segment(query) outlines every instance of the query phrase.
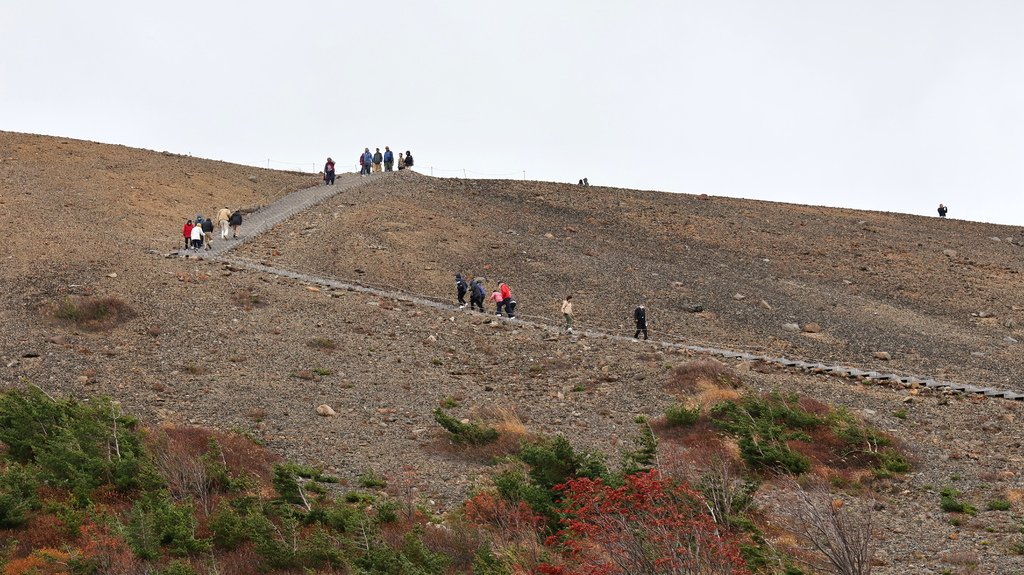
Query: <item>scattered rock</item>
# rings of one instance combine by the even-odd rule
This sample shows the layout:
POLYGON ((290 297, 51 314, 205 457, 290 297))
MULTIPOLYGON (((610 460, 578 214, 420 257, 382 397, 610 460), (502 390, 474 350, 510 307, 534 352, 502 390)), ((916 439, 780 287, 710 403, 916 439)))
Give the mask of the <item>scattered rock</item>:
POLYGON ((880 360, 887 361, 891 360, 891 353, 884 351, 877 351, 873 353, 873 357, 880 360))
POLYGON ((733 297, 734 300, 739 301, 746 299, 745 295, 741 293, 735 293, 733 297))
POLYGON ((820 325, 814 322, 810 322, 803 325, 802 330, 806 333, 819 333, 823 330, 820 325))
POLYGON ((550 233, 545 233, 544 236, 547 239, 554 239, 555 236, 553 234, 549 232, 550 233))
POLYGON ((1013 329, 1017 327, 1017 325, 1016 321, 1011 318, 1004 321, 1003 326, 1009 329, 1013 329))
POLYGON ((943 254, 950 258, 956 257, 957 255, 957 251, 952 249, 943 249, 943 254))
POLYGON ((759 303, 759 306, 764 309, 768 310, 772 310, 773 309, 771 305, 765 300, 761 299, 759 303))
POLYGON ((684 307, 685 311, 689 313, 700 313, 704 311, 704 307, 699 304, 691 304, 684 307))
POLYGON ((799 332, 801 329, 798 323, 785 323, 781 325, 783 330, 789 332, 799 332))
POLYGON ((316 413, 321 416, 326 417, 332 417, 336 416, 336 413, 330 405, 326 404, 320 404, 316 409, 316 413))
POLYGON ((1011 336, 1006 336, 1005 338, 1004 336, 1004 341, 1011 344, 1015 344, 1019 341, 1011 336))
POLYGON ((996 316, 993 312, 988 310, 984 310, 984 311, 979 312, 977 316, 980 318, 990 318, 996 316))
POLYGON ((106 273, 106 277, 111 278, 118 278, 117 273, 112 273, 114 272, 107 274, 106 273))

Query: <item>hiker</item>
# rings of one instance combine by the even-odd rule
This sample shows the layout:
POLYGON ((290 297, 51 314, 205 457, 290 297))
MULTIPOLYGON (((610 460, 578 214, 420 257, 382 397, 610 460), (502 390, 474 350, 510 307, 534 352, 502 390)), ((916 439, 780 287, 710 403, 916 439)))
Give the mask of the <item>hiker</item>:
POLYGON ((212 219, 205 219, 202 224, 202 228, 203 236, 205 243, 206 250, 212 250, 212 237, 214 229, 214 224, 212 219))
POLYGON ((229 220, 229 224, 232 230, 232 237, 236 239, 238 238, 238 230, 242 223, 242 214, 240 210, 235 210, 230 216, 229 220))
POLYGON ((393 172, 394 157, 393 153, 387 145, 383 156, 384 170, 387 172, 393 172))
POLYGON ((501 291, 496 290, 490 294, 490 299, 495 303, 496 309, 496 315, 501 317, 501 312, 503 305, 503 299, 501 296, 501 291))
POLYGON ((405 163, 404 156, 400 153, 399 152, 398 159, 398 170, 404 170, 405 168, 405 163))
POLYGON ((578 182, 578 186, 581 186, 581 188, 584 184, 582 179, 581 178, 578 182))
POLYGON ((583 178, 583 183, 584 187, 588 187, 590 186, 589 182, 587 178, 583 178))
POLYGON ((324 181, 326 185, 334 185, 335 181, 335 163, 332 158, 328 157, 325 164, 324 171, 324 181))
POLYGON ((468 290, 468 286, 461 273, 455 273, 455 283, 457 290, 457 298, 460 309, 466 308, 465 296, 468 290))
POLYGON ((512 317, 512 313, 509 309, 509 305, 512 301, 512 298, 510 289, 505 282, 500 282, 498 288, 501 298, 502 302, 502 306, 505 310, 508 317, 512 317))
POLYGON ((406 151, 406 154, 404 159, 404 163, 406 168, 409 168, 413 167, 414 163, 413 158, 410 151, 406 151))
POLYGON ((374 173, 380 173, 383 159, 383 156, 379 148, 376 148, 376 152, 373 154, 372 159, 373 164, 372 165, 374 173))
POLYGON ((361 157, 361 175, 370 175, 373 156, 367 147, 361 157))
POLYGON ((572 334, 573 332, 573 312, 572 295, 567 295, 562 303, 561 311, 565 320, 566 328, 567 333, 572 334))
POLYGON ((194 226, 192 220, 187 220, 183 227, 182 231, 185 243, 185 250, 189 249, 191 241, 191 231, 194 226))
POLYGON ((937 211, 940 218, 945 218, 948 211, 947 207, 940 203, 937 211))
POLYGON ((484 312, 484 308, 483 303, 486 296, 486 291, 481 280, 475 278, 471 283, 470 307, 472 312, 474 305, 478 306, 480 312, 484 312))
POLYGON ((221 239, 225 240, 228 239, 229 225, 229 221, 231 213, 227 207, 224 207, 218 211, 217 218, 217 222, 220 228, 221 239))
POLYGON ((511 298, 505 306, 508 319, 515 319, 515 311, 517 307, 517 301, 511 298))
POLYGON ((202 247, 203 237, 203 233, 201 225, 194 225, 190 231, 191 249, 198 251, 202 247))
POLYGON ((632 339, 638 339, 642 331, 645 340, 648 339, 647 319, 645 306, 641 304, 634 311, 633 315, 636 327, 636 331, 632 339))
POLYGON ((197 214, 195 220, 194 227, 199 228, 200 235, 200 239, 202 239, 202 227, 204 219, 201 214, 197 214))

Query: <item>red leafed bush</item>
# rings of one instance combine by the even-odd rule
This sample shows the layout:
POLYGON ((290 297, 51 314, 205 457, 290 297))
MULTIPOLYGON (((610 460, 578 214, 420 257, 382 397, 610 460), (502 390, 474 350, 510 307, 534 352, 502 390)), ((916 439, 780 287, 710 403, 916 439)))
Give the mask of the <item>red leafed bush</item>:
POLYGON ((563 494, 563 528, 556 536, 549 538, 549 544, 561 546, 562 565, 548 563, 540 566, 540 574, 556 575, 748 575, 749 571, 741 557, 736 539, 727 533, 720 532, 712 519, 706 512, 700 494, 684 484, 661 479, 657 471, 629 475, 622 487, 612 488, 600 480, 574 479, 559 487, 563 494))

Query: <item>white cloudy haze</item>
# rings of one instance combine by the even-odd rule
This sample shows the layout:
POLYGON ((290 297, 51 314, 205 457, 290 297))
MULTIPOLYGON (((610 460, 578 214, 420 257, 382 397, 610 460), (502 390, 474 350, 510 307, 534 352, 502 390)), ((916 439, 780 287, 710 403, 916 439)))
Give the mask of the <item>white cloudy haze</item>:
POLYGON ((1024 2, 984 0, 748 0, 617 2, 602 0, 290 2, 0 0, 0 129, 72 137, 260 165, 314 169, 330 154, 341 164, 353 164, 364 146, 413 150, 419 171, 445 176, 491 174, 574 182, 585 175, 594 184, 930 214, 941 201, 950 206, 950 217, 1016 224, 1024 204, 1024 2))

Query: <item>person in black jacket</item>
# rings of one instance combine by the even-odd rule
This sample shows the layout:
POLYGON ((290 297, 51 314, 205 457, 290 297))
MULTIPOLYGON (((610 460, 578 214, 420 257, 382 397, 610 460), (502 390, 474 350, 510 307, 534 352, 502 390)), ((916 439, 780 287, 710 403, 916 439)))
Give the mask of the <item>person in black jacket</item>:
POLYGON ((468 285, 461 273, 455 273, 455 283, 457 290, 457 298, 460 309, 465 308, 466 306, 465 296, 468 290, 468 285))
POLYGON ((236 210, 230 215, 229 220, 229 225, 233 233, 233 238, 236 239, 238 238, 238 230, 242 223, 242 215, 240 210, 236 210))
POLYGON ((212 250, 212 239, 214 228, 214 224, 212 218, 207 218, 209 219, 204 219, 201 228, 203 232, 205 245, 207 250, 212 250))
POLYGON ((940 218, 945 218, 948 211, 947 207, 940 203, 939 207, 938 208, 938 214, 940 218))
POLYGON ((406 151, 405 156, 404 162, 405 168, 408 168, 413 167, 414 163, 413 162, 413 158, 410 151, 406 151))
POLYGON ((642 331, 645 341, 648 337, 647 318, 645 305, 639 305, 634 311, 633 315, 636 327, 636 331, 633 339, 638 339, 642 331))

